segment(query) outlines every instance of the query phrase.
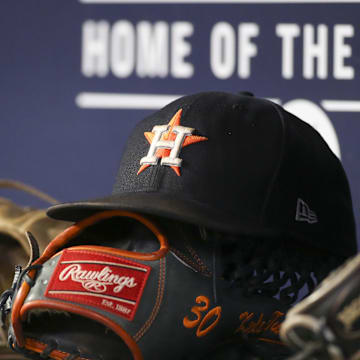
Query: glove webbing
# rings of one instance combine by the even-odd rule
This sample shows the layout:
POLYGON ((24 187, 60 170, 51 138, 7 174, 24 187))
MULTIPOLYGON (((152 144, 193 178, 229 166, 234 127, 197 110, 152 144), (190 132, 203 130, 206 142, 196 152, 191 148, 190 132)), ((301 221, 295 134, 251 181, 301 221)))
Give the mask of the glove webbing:
POLYGON ((298 300, 300 295, 306 295, 312 292, 317 284, 342 260, 338 259, 333 256, 328 256, 326 261, 316 262, 315 257, 307 256, 301 257, 294 249, 286 246, 285 241, 279 241, 280 243, 275 245, 273 241, 269 242, 269 239, 246 238, 232 239, 228 237, 224 237, 220 242, 225 259, 228 259, 224 273, 224 277, 232 282, 233 286, 241 287, 245 296, 250 296, 256 294, 272 297, 277 296, 285 304, 291 304, 298 300))

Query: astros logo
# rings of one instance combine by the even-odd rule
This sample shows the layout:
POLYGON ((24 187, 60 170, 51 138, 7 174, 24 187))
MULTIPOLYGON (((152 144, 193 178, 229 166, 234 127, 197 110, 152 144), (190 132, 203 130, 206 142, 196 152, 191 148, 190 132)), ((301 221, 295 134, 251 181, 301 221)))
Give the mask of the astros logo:
POLYGON ((170 166, 179 177, 181 175, 180 170, 182 159, 178 157, 182 148, 195 143, 208 140, 206 137, 192 135, 195 129, 187 127, 181 126, 180 123, 182 113, 182 109, 179 109, 167 125, 158 125, 153 127, 152 132, 145 132, 144 135, 150 145, 150 147, 147 155, 140 160, 140 164, 141 166, 137 174, 139 174, 151 165, 157 165, 159 159, 161 159, 161 165, 170 166))

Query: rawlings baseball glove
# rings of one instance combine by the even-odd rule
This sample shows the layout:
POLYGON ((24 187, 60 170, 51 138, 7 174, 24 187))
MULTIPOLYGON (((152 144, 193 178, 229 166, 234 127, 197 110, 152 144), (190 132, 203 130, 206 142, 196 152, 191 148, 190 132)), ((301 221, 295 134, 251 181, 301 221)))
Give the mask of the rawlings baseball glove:
POLYGON ((312 294, 290 310, 281 328, 281 338, 299 353, 290 359, 296 360, 311 359, 323 360, 327 359, 346 360, 360 360, 360 255, 357 255, 329 275, 312 294))
MULTIPOLYGON (((36 236, 41 252, 45 248, 52 238, 69 226, 70 223, 51 219, 46 216, 45 210, 20 206, 8 199, 0 197, 0 289, 2 293, 11 286, 15 264, 25 266, 28 260, 31 251, 29 245, 26 232, 30 231, 36 236)), ((43 200, 52 204, 57 204, 56 200, 36 189, 28 185, 16 181, 0 179, 0 188, 10 188, 26 192, 43 200)), ((7 331, 5 326, 5 331, 0 331, 0 359, 9 359, 16 355, 10 356, 7 344, 7 331)))
MULTIPOLYGON (((223 239, 218 234, 197 226, 151 217, 146 218, 136 213, 115 210, 97 213, 68 228, 51 242, 39 258, 34 255, 30 267, 17 271, 12 288, 8 293, 7 303, 11 311, 11 328, 9 334, 9 341, 12 348, 34 359, 80 360, 91 359, 113 360, 192 359, 237 359, 241 353, 241 359, 285 359, 289 353, 278 337, 280 324, 290 303, 273 297, 279 291, 273 286, 260 286, 260 279, 250 277, 256 267, 259 273, 263 255, 269 255, 264 248, 264 254, 255 254, 254 239, 243 239, 243 247, 236 261, 246 264, 238 274, 239 284, 247 284, 246 288, 237 285, 231 274, 240 271, 229 262, 236 248, 235 241, 223 239)), ((261 274, 262 281, 270 276, 269 275, 261 274)), ((272 264, 274 275, 276 265, 272 264)))

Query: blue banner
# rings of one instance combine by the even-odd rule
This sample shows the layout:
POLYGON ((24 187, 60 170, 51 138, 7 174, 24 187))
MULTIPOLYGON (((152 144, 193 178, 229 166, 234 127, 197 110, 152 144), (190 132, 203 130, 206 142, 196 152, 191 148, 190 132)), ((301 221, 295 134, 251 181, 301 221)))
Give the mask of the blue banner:
MULTIPOLYGON (((1 45, 0 68, 1 118, 0 147, 1 177, 20 180, 39 187, 62 201, 99 197, 110 193, 126 138, 137 121, 179 96, 203 90, 249 91, 277 102, 316 128, 343 163, 351 184, 357 223, 360 215, 360 171, 359 167, 360 99, 359 87, 360 67, 359 1, 234 1, 187 1, 66 0, 39 0, 35 3, 23 0, 3 0, 0 5, 0 33, 1 45)), ((4 193, 21 202, 23 197, 12 193, 4 193)), ((45 206, 27 199, 34 206, 45 206)))

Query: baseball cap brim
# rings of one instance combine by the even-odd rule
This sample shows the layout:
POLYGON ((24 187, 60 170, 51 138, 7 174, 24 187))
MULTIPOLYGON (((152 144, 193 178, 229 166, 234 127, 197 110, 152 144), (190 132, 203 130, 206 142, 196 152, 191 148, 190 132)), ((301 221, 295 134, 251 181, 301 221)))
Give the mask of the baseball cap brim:
MULTIPOLYGON (((236 215, 232 214, 226 214, 218 211, 205 204, 189 199, 184 199, 173 195, 151 192, 144 192, 142 193, 130 193, 114 194, 107 197, 91 200, 59 204, 53 206, 48 209, 47 215, 55 219, 70 221, 79 221, 97 212, 111 210, 119 210, 130 211, 172 219, 195 224, 217 230, 231 233, 256 234, 256 226, 249 228, 244 228, 243 224, 238 223, 236 215)), ((273 229, 262 229, 261 234, 274 235, 279 234, 273 229)))

